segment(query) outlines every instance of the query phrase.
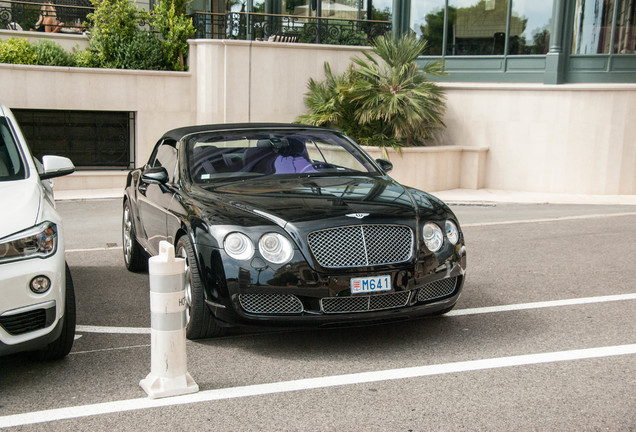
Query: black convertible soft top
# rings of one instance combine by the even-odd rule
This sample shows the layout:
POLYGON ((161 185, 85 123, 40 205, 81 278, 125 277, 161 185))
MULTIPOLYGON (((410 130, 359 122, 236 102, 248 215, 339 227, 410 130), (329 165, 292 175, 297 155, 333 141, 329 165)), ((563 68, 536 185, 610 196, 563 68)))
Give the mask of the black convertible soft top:
POLYGON ((266 129, 293 129, 304 130, 308 129, 317 130, 334 130, 321 127, 307 125, 283 123, 234 123, 232 124, 219 124, 197 125, 182 127, 171 130, 167 132, 163 135, 162 139, 173 139, 176 141, 180 141, 184 136, 197 133, 221 131, 251 130, 266 129))

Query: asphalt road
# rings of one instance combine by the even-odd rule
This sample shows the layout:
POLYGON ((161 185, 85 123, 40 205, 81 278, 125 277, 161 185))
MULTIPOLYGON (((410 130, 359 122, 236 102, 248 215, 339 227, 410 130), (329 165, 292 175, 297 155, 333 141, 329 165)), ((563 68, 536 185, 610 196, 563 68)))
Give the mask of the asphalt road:
POLYGON ((322 330, 269 330, 235 329, 227 337, 187 343, 188 369, 201 391, 191 396, 149 400, 138 384, 150 371, 148 275, 127 273, 122 261, 119 200, 59 201, 58 208, 65 219, 66 248, 77 296, 79 334, 71 354, 61 362, 36 363, 25 354, 0 358, 0 426, 25 431, 213 430, 220 431, 395 431, 463 430, 620 431, 636 430, 636 267, 636 206, 521 205, 453 206, 463 227, 468 249, 468 274, 463 295, 449 316, 369 327, 322 330))

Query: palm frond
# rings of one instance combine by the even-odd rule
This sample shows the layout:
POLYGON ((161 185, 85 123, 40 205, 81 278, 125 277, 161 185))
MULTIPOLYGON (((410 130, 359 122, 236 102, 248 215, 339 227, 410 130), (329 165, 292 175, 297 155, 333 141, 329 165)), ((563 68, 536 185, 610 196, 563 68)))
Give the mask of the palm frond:
POLYGON ((339 75, 334 75, 329 64, 325 62, 325 79, 321 82, 310 79, 308 83, 308 92, 305 96, 305 104, 310 111, 298 117, 299 121, 315 124, 337 127, 363 144, 399 148, 405 145, 423 145, 434 130, 444 127, 445 98, 443 90, 426 76, 443 74, 443 63, 433 62, 418 66, 416 60, 426 47, 426 42, 411 36, 404 36, 396 40, 389 35, 376 38, 373 48, 373 55, 363 51, 363 57, 356 57, 347 71, 339 75))

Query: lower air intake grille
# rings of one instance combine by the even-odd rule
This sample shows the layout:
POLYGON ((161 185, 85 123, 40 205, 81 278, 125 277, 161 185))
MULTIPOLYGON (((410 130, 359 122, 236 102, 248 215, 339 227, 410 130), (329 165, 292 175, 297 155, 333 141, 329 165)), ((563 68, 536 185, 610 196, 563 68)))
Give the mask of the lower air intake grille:
POLYGON ((6 332, 14 336, 45 328, 46 326, 46 312, 44 308, 18 314, 0 317, 0 326, 2 326, 6 332))
POLYGON ((303 306, 300 300, 296 296, 289 294, 265 294, 250 293, 239 295, 239 301, 243 309, 248 313, 261 314, 295 314, 303 312, 303 306))
POLYGON ((426 285, 418 290, 417 301, 419 302, 423 302, 445 297, 452 294, 456 288, 457 282, 457 277, 451 277, 426 284, 426 285))
POLYGON ((379 295, 367 296, 335 297, 321 298, 321 308, 324 313, 340 313, 361 312, 383 310, 403 307, 407 305, 410 295, 410 291, 404 291, 395 293, 379 295))

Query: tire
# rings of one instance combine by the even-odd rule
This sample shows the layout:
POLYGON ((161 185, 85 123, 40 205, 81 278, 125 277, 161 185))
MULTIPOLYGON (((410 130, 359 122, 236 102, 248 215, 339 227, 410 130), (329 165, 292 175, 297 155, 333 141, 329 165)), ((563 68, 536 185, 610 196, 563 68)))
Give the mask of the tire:
POLYGON ((147 268, 147 260, 141 247, 136 239, 136 235, 132 213, 128 200, 125 200, 123 205, 122 228, 122 238, 124 261, 127 269, 132 272, 136 272, 145 271, 147 268))
POLYGON ((185 294, 186 300, 186 337, 191 340, 212 337, 222 336, 226 332, 226 328, 219 325, 210 311, 205 302, 203 284, 201 280, 197 261, 195 257, 192 245, 188 237, 185 235, 179 238, 176 247, 176 255, 186 260, 185 294))
POLYGON ((37 352, 38 359, 47 361, 60 359, 66 356, 71 350, 75 338, 76 316, 76 308, 73 282, 69 268, 65 263, 65 278, 66 282, 65 297, 65 309, 63 318, 63 325, 61 334, 57 339, 49 344, 42 350, 37 352))

